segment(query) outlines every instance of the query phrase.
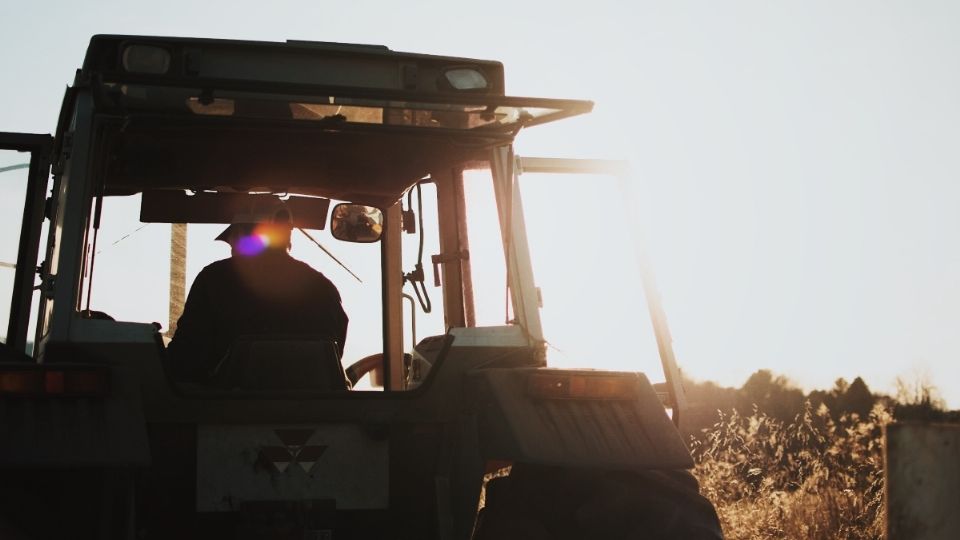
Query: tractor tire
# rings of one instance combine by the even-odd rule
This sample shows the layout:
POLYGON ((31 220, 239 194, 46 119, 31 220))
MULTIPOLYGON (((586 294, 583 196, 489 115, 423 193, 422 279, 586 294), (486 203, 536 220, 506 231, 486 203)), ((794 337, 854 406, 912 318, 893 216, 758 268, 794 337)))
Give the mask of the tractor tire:
POLYGON ((712 504, 699 493, 699 484, 688 470, 653 471, 591 471, 582 469, 524 464, 515 464, 509 476, 492 479, 488 482, 485 506, 479 516, 473 540, 650 540, 673 539, 696 540, 722 540, 723 536, 718 517, 712 504))

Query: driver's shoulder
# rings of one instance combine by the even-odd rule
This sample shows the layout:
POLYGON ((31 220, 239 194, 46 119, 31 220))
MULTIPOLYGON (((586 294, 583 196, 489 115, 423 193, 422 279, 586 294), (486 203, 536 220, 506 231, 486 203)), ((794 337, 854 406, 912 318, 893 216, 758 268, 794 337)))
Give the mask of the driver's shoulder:
POLYGON ((231 256, 230 258, 221 259, 213 262, 205 266, 200 272, 210 272, 221 271, 232 267, 234 260, 231 256))
POLYGON ((304 262, 290 256, 290 260, 296 265, 297 271, 311 281, 320 288, 326 291, 333 291, 339 298, 339 293, 336 287, 331 280, 326 277, 323 273, 304 262))
POLYGON ((228 274, 235 272, 235 268, 231 258, 227 258, 225 259, 217 260, 203 267, 197 275, 195 281, 216 280, 228 274))
POLYGON ((298 272, 311 277, 320 277, 326 280, 327 278, 320 272, 307 263, 288 255, 285 259, 290 266, 298 272))

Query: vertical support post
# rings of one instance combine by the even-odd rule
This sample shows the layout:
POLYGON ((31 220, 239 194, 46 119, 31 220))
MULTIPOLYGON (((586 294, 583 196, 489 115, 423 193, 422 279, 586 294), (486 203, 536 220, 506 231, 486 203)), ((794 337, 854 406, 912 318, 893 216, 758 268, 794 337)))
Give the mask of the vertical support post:
POLYGON ((434 258, 434 266, 439 268, 442 278, 445 328, 462 327, 466 326, 466 317, 464 307, 462 262, 458 212, 458 191, 462 194, 462 184, 458 189, 457 184, 462 182, 462 177, 455 170, 445 169, 432 174, 437 191, 439 228, 440 232, 440 254, 434 258))
POLYGON ((171 227, 169 290, 168 329, 166 335, 172 338, 176 331, 178 321, 183 312, 186 295, 186 267, 187 245, 187 223, 173 223, 171 227))
POLYGON ((384 352, 384 380, 385 390, 400 390, 404 389, 403 356, 404 352, 403 335, 403 276, 401 256, 402 252, 402 232, 400 203, 396 203, 386 210, 384 233, 381 242, 381 268, 382 272, 384 332, 383 336, 384 352))
POLYGON ((539 310, 540 306, 539 293, 535 285, 526 231, 518 179, 519 172, 510 146, 494 148, 491 163, 496 197, 507 266, 508 284, 510 290, 515 321, 523 328, 530 339, 535 343, 544 343, 543 333, 539 310))
POLYGON ((687 407, 686 397, 683 389, 681 376, 672 345, 672 338, 657 286, 652 272, 646 264, 641 266, 641 278, 654 331, 662 366, 665 374, 672 411, 672 421, 679 427, 682 413, 687 407))
POLYGON ((454 183, 457 223, 458 241, 461 253, 467 254, 459 260, 461 278, 465 320, 465 327, 476 327, 476 322, 473 283, 472 280, 472 268, 470 258, 470 252, 467 219, 467 208, 465 198, 464 181, 462 168, 454 171, 454 183))
POLYGON ((44 219, 44 206, 49 174, 49 156, 53 139, 45 135, 42 143, 33 148, 28 171, 27 187, 21 226, 18 253, 7 335, 7 344, 18 351, 25 352, 33 294, 41 232, 44 219))
MULTIPOLYGON (((636 254, 638 258, 641 280, 654 332, 660 358, 666 380, 669 398, 672 410, 672 421, 679 428, 683 412, 687 407, 687 403, 680 372, 672 345, 672 338, 651 262, 647 253, 645 237, 639 218, 639 212, 630 212, 627 207, 628 214, 634 217, 633 227, 636 238, 636 254)), ((629 203, 636 200, 626 167, 617 173, 623 200, 629 203)))

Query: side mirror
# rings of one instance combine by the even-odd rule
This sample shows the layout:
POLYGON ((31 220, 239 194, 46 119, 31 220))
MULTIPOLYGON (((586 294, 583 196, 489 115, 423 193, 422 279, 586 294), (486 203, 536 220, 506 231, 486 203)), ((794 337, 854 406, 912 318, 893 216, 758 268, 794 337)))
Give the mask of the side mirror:
POLYGON ((334 207, 331 218, 331 232, 334 238, 348 242, 363 243, 377 242, 382 236, 384 217, 381 210, 377 208, 358 204, 342 203, 334 207))

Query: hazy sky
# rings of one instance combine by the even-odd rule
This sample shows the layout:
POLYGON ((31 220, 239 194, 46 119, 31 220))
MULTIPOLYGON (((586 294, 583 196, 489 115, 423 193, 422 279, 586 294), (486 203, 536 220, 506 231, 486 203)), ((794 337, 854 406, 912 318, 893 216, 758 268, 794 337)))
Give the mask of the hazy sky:
MULTIPOLYGON (((951 2, 736 1, 668 2, 304 2, 21 2, 3 1, 0 28, 0 131, 53 132, 61 97, 93 33, 127 33, 269 40, 300 39, 384 44, 396 50, 492 58, 504 61, 509 94, 593 99, 597 105, 593 115, 523 132, 517 141, 520 154, 625 158, 631 161, 653 255, 680 362, 690 376, 738 386, 757 368, 773 368, 806 388, 830 386, 835 378, 863 375, 873 389, 888 391, 895 376, 925 372, 954 407, 960 407, 960 289, 957 278, 960 267, 960 151, 960 6, 951 2)), ((580 196, 531 217, 540 223, 552 223, 559 238, 583 226, 591 206, 620 197, 613 189, 569 184, 580 196)), ((584 290, 611 279, 608 273, 572 276, 584 290)), ((609 253, 629 249, 623 242, 593 240, 609 253)), ((575 260, 578 248, 572 240, 556 253, 575 260)))

